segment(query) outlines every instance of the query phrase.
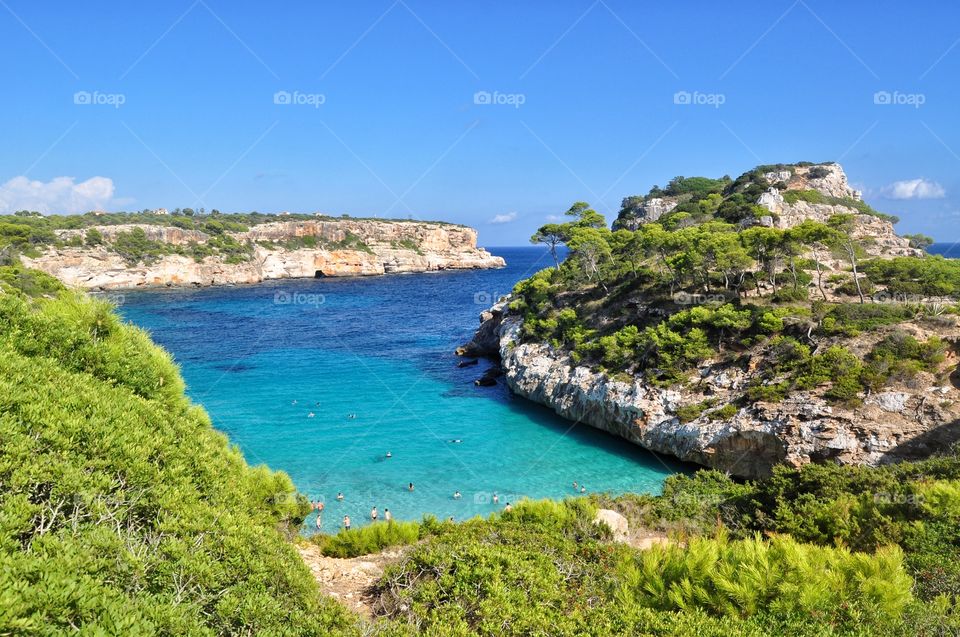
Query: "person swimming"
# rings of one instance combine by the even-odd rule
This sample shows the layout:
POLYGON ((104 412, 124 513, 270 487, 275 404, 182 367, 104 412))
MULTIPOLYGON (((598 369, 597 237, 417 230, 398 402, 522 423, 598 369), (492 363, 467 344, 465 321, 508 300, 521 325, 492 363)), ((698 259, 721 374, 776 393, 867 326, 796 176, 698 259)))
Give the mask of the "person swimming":
POLYGON ((414 485, 411 481, 408 486, 408 491, 413 492, 414 490, 414 485))
POLYGON ((292 405, 296 405, 297 404, 297 400, 295 398, 291 403, 292 405))
POLYGON ((314 412, 309 412, 307 417, 310 418, 316 417, 315 416, 314 412))
POLYGON ((457 444, 462 443, 462 440, 460 439, 451 439, 447 441, 450 443, 457 444))
POLYGON ((336 498, 338 501, 342 501, 344 500, 344 496, 342 492, 338 492, 336 498))
POLYGON ((455 491, 453 495, 453 499, 459 500, 462 497, 460 491, 455 491))
POLYGON ((315 523, 317 529, 320 530, 322 529, 322 516, 321 512, 318 512, 315 523))
POLYGON ((575 480, 573 483, 573 489, 576 491, 578 488, 578 484, 575 480))
POLYGON ((384 513, 384 520, 388 522, 392 521, 393 517, 389 510, 385 508, 384 513))
POLYGON ((388 451, 386 453, 386 458, 392 458, 392 452, 388 451))
POLYGON ((351 527, 351 520, 349 516, 350 515, 344 515, 343 520, 343 526, 346 531, 349 531, 351 527))
POLYGON ((494 504, 498 504, 499 502, 499 497, 497 493, 495 492, 494 492, 492 497, 492 501, 494 504))
POLYGON ((354 419, 356 418, 356 414, 354 413, 350 413, 352 414, 348 414, 347 417, 349 419, 354 419))
POLYGON ((581 486, 580 491, 581 495, 583 493, 586 493, 586 488, 582 486, 581 486))
POLYGON ((378 511, 376 506, 374 506, 371 510, 371 511, 370 515, 371 521, 376 522, 378 518, 378 511))

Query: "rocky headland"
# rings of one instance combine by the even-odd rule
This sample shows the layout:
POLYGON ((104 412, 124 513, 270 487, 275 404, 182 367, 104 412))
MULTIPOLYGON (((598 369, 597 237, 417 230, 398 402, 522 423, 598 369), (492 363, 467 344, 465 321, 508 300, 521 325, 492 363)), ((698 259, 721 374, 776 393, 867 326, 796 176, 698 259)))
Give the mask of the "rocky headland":
POLYGON ((56 231, 61 245, 48 247, 40 255, 20 257, 25 265, 53 275, 68 285, 89 289, 119 289, 168 286, 200 286, 255 283, 267 280, 294 278, 360 276, 462 269, 498 268, 505 266, 504 260, 476 246, 477 232, 470 227, 432 222, 337 219, 278 221, 254 225, 246 230, 213 234, 199 230, 152 224, 107 225, 56 231), (153 249, 151 254, 126 254, 119 246, 128 243, 131 236, 153 249), (207 245, 220 245, 225 238, 234 246, 241 246, 239 254, 203 253, 207 245), (92 228, 99 235, 95 246, 84 241, 92 228))
MULTIPOLYGON (((861 329, 830 322, 830 336, 818 335, 824 325, 797 304, 778 311, 776 303, 766 306, 787 324, 778 327, 816 357, 839 356, 840 347, 853 362, 875 365, 879 343, 946 343, 939 363, 898 373, 838 400, 831 398, 831 379, 824 379, 774 395, 783 378, 770 371, 784 340, 752 337, 690 363, 682 380, 658 383, 643 364, 617 371, 587 359, 562 336, 548 339, 532 335, 543 326, 524 326, 524 311, 530 321, 530 305, 513 293, 482 314, 479 331, 457 353, 464 356, 488 356, 498 361, 504 381, 513 393, 549 407, 564 418, 609 432, 652 451, 745 477, 765 477, 777 463, 798 466, 813 462, 873 465, 928 457, 960 440, 960 394, 953 382, 960 328, 950 299, 913 297, 891 304, 894 294, 861 278, 862 286, 874 295, 859 301, 851 296, 849 266, 839 252, 822 249, 817 259, 828 276, 805 278, 801 291, 815 303, 813 314, 844 306, 859 306, 855 316, 868 315, 879 324, 892 312, 905 312, 910 318, 861 329)), ((849 232, 862 259, 930 258, 894 232, 891 221, 851 207, 860 194, 849 188, 840 165, 827 164, 810 179, 806 167, 768 176, 782 186, 844 199, 818 203, 786 199, 774 185, 765 190, 757 205, 770 211, 770 220, 759 209, 751 225, 789 229, 810 220, 826 222, 835 215, 848 215, 855 221, 849 232)), ((536 321, 568 322, 592 306, 593 317, 583 325, 617 337, 614 327, 666 324, 672 314, 688 310, 698 296, 711 300, 722 295, 676 293, 672 304, 625 283, 613 292, 615 282, 607 281, 610 291, 589 284, 579 291, 547 292, 549 311, 538 310, 536 321)), ((626 230, 657 222, 671 205, 658 196, 651 206, 635 208, 620 227, 626 230)), ((736 304, 772 303, 770 285, 757 274, 757 289, 737 293, 736 304)), ((600 341, 596 349, 616 348, 616 341, 600 341)), ((801 257, 814 258, 807 249, 801 257)))

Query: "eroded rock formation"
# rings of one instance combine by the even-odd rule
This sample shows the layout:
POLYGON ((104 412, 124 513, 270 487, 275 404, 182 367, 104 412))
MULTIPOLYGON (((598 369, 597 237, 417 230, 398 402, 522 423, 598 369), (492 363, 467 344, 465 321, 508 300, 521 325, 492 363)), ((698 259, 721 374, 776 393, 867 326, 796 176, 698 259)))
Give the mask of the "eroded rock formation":
MULTIPOLYGON (((211 237, 203 232, 166 226, 142 225, 96 226, 104 238, 104 246, 51 248, 37 258, 22 257, 26 265, 49 273, 69 285, 92 289, 119 289, 149 286, 198 286, 251 283, 272 279, 377 275, 387 273, 420 272, 454 269, 476 269, 504 267, 504 260, 476 246, 476 231, 465 226, 423 222, 359 220, 281 221, 257 225, 244 232, 226 233, 239 242, 253 244, 252 256, 246 261, 229 262, 220 255, 208 256, 200 260, 177 254, 164 254, 150 261, 132 264, 109 245, 122 233, 142 228, 146 239, 175 246, 204 245, 211 237), (283 242, 312 237, 316 247, 284 247, 283 242)), ((61 231, 61 238, 65 240, 84 235, 88 229, 61 231)))

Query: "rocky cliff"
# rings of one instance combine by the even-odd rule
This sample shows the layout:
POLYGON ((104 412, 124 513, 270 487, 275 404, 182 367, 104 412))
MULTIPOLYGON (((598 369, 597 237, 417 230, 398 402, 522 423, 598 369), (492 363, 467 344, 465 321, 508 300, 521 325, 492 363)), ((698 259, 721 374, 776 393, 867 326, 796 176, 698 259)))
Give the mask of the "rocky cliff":
MULTIPOLYGON (((103 237, 103 245, 96 246, 51 248, 36 258, 21 257, 25 265, 47 272, 69 285, 92 289, 116 289, 152 286, 210 285, 252 283, 274 279, 326 276, 334 277, 459 269, 499 268, 505 265, 504 260, 476 246, 476 230, 463 226, 435 223, 344 219, 309 221, 281 221, 256 225, 243 232, 229 232, 224 235, 250 250, 244 259, 229 259, 217 254, 197 258, 182 254, 163 254, 134 263, 114 248, 117 238, 141 229, 146 240, 168 246, 171 252, 184 247, 204 246, 215 239, 204 232, 157 225, 94 226, 103 237)), ((60 230, 59 235, 64 241, 77 240, 90 230, 60 230)))
MULTIPOLYGON (((505 383, 516 394, 553 409, 559 416, 612 433, 646 449, 744 477, 766 476, 775 464, 786 463, 794 466, 829 460, 845 464, 877 465, 888 462, 922 458, 949 447, 960 435, 960 392, 951 385, 936 385, 930 375, 871 396, 855 409, 831 404, 815 391, 794 393, 778 403, 760 402, 740 408, 731 417, 717 418, 707 415, 682 423, 677 412, 682 407, 710 397, 723 401, 737 395, 751 379, 751 372, 706 360, 699 366, 697 384, 681 388, 654 387, 640 378, 619 379, 573 362, 569 355, 543 343, 521 343, 522 318, 510 312, 505 299, 483 314, 480 330, 463 354, 499 357, 505 383)), ((942 336, 960 337, 956 327, 942 336)))

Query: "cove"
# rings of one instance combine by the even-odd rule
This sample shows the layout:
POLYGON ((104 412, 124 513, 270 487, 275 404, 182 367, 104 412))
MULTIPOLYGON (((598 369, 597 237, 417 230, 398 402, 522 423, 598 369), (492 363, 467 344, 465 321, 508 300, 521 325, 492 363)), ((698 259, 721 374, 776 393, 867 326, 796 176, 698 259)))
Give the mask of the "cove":
MULTIPOLYGON (((396 519, 418 519, 427 513, 459 520, 490 513, 521 497, 558 498, 573 495, 572 481, 586 486, 588 492, 660 492, 664 478, 688 467, 591 428, 572 424, 542 407, 511 395, 504 385, 482 389, 473 385, 489 363, 460 368, 452 350, 473 336, 479 313, 520 280, 553 263, 547 250, 535 247, 491 249, 509 264, 501 270, 458 271, 373 277, 282 280, 247 286, 126 292, 113 295, 124 318, 150 331, 152 338, 171 352, 182 369, 191 399, 205 407, 217 428, 241 449, 248 461, 287 472, 303 494, 326 502, 322 530, 333 533, 346 513, 356 526, 368 523, 370 508, 389 509, 396 519)), ((311 515, 305 528, 315 529, 315 518, 311 515)))

